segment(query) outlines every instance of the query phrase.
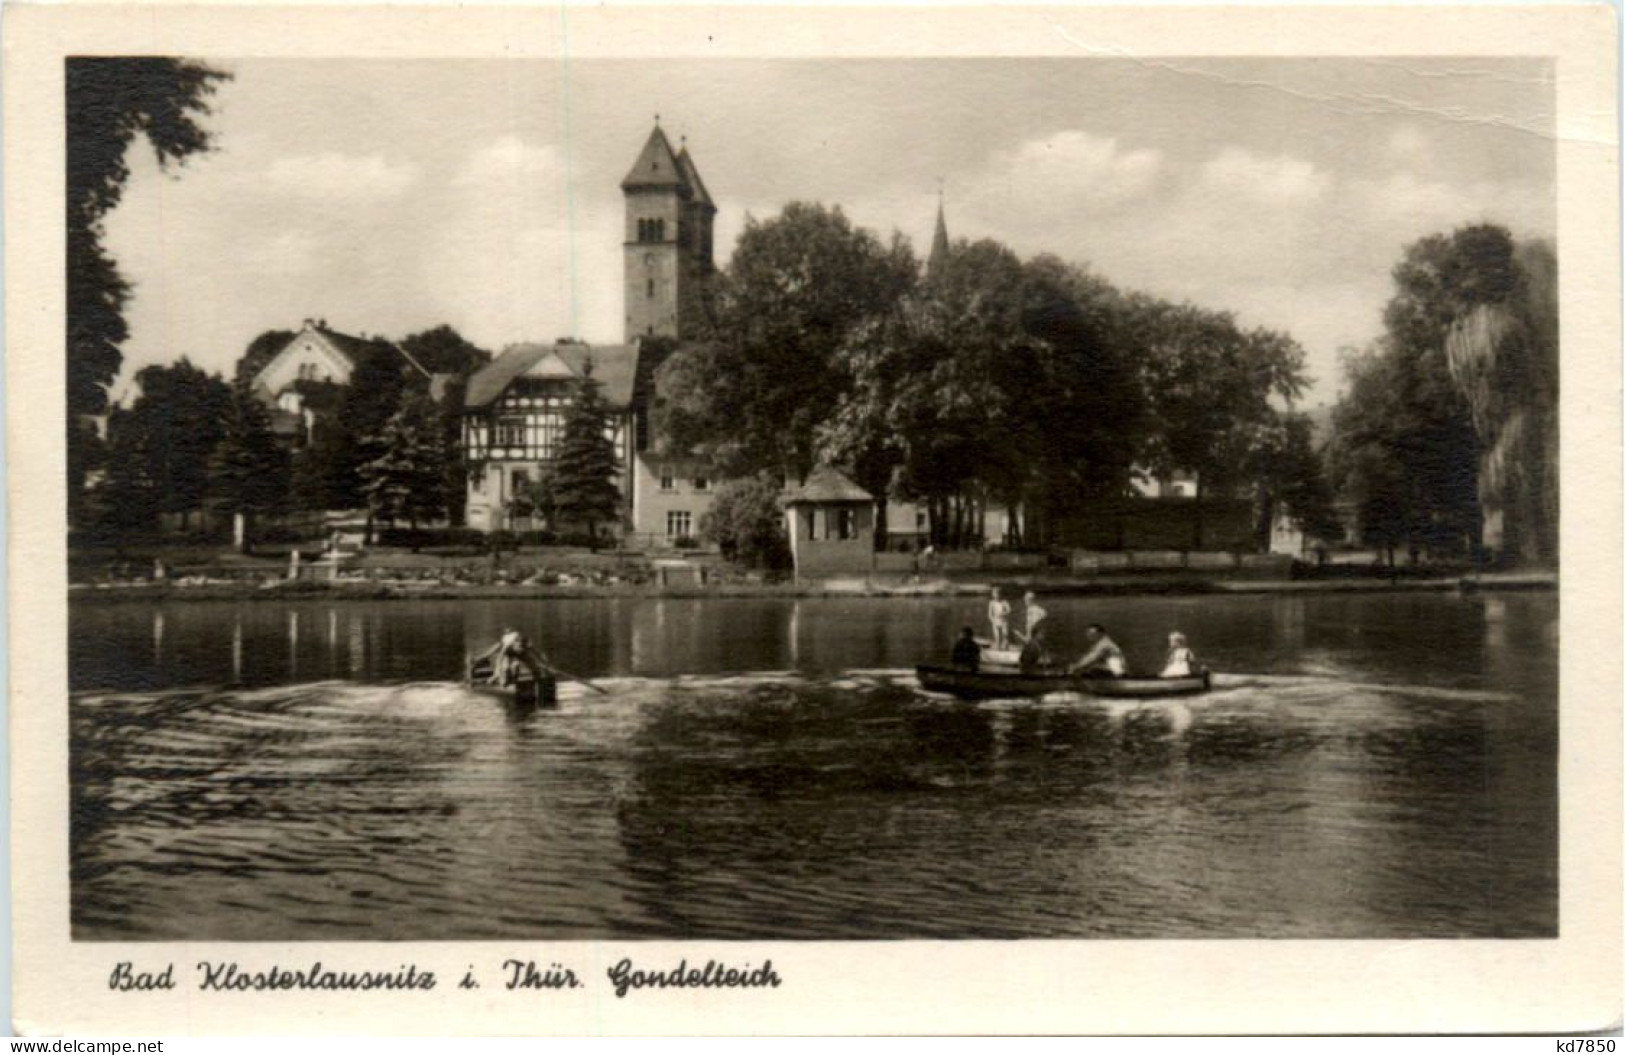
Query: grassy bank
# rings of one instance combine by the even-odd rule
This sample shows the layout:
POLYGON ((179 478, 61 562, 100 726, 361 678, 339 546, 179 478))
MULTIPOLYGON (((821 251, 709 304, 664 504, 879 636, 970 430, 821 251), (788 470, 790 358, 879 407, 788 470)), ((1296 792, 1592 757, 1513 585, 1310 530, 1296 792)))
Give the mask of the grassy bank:
MULTIPOLYGON (((658 581, 602 584, 451 583, 356 579, 258 582, 246 581, 148 582, 73 585, 69 600, 86 603, 234 600, 288 601, 292 600, 377 601, 509 599, 542 600, 625 598, 902 598, 984 596, 996 580, 938 578, 919 581, 892 581, 851 578, 796 582, 717 581, 661 585, 658 581)), ((1396 580, 1227 580, 1184 577, 998 579, 997 584, 1019 590, 1030 588, 1046 596, 1138 596, 1222 594, 1278 594, 1552 590, 1557 584, 1553 573, 1522 573, 1473 577, 1412 578, 1396 580)))

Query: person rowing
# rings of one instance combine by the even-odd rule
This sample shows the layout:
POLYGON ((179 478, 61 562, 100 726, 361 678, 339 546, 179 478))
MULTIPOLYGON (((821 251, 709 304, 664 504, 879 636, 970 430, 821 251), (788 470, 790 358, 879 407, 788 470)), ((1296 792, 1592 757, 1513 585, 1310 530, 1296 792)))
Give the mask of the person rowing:
POLYGON ((506 628, 498 642, 472 660, 469 673, 482 661, 490 661, 489 683, 504 687, 511 686, 518 681, 521 669, 528 669, 535 680, 542 680, 547 669, 544 657, 531 647, 522 634, 516 628, 506 628))
POLYGON ((1068 668, 1071 673, 1085 676, 1122 677, 1126 674, 1126 662, 1122 650, 1110 637, 1101 624, 1090 624, 1085 634, 1090 644, 1088 651, 1068 668))

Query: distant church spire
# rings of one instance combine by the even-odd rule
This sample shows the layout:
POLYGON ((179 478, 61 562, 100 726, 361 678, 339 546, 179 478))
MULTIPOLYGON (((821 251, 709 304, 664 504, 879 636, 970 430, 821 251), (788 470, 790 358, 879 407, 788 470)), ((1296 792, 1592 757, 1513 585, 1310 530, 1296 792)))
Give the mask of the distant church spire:
POLYGON ((947 261, 950 248, 945 219, 942 190, 939 185, 939 202, 934 235, 927 263, 927 277, 937 277, 947 261))

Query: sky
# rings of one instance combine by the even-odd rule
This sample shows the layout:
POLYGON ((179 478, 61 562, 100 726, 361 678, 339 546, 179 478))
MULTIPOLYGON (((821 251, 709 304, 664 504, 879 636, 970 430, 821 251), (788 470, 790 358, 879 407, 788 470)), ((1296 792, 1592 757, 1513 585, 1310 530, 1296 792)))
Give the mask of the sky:
POLYGON ((952 238, 1000 240, 1024 256, 1050 252, 1128 288, 1235 313, 1242 324, 1288 331, 1305 347, 1312 384, 1306 406, 1336 398, 1340 351, 1379 337, 1392 268, 1409 242, 1471 222, 1495 221, 1522 237, 1556 237, 1552 65, 1541 59, 959 59, 824 61, 251 60, 204 59, 234 76, 213 99, 216 149, 163 172, 147 150, 135 150, 125 199, 107 221, 108 245, 134 287, 124 373, 181 357, 226 374, 255 335, 321 317, 338 330, 398 338, 446 322, 484 348, 570 336, 604 344, 622 341, 622 180, 655 123, 686 142, 717 206, 716 251, 723 266, 748 215, 765 220, 793 200, 838 204, 856 223, 928 251, 940 193, 952 238))

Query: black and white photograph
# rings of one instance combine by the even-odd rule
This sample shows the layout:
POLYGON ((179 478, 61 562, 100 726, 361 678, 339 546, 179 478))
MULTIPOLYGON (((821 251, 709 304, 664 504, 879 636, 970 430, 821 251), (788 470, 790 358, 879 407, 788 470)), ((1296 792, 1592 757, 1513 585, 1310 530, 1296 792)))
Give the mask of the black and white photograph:
MULTIPOLYGON (((64 639, 55 643, 66 785, 63 936, 78 956, 117 946, 113 988, 160 984, 164 944, 277 943, 277 965, 303 969, 321 943, 501 943, 553 952, 468 968, 486 989, 604 987, 601 970, 569 961, 569 943, 613 943, 631 989, 686 984, 645 943, 701 943, 676 969, 778 987, 798 944, 1037 942, 1244 940, 1550 942, 1570 935, 1561 862, 1585 843, 1566 829, 1560 669, 1573 612, 1559 572, 1606 570, 1560 544, 1587 501, 1563 491, 1565 403, 1585 394, 1569 370, 1558 57, 1544 52, 1431 55, 1421 39, 1403 54, 737 55, 344 55, 103 46, 60 56, 59 404, 64 639)), ((311 969, 407 971, 408 956, 385 952, 311 969)), ((1617 496, 1617 450, 1582 479, 1617 496)))

